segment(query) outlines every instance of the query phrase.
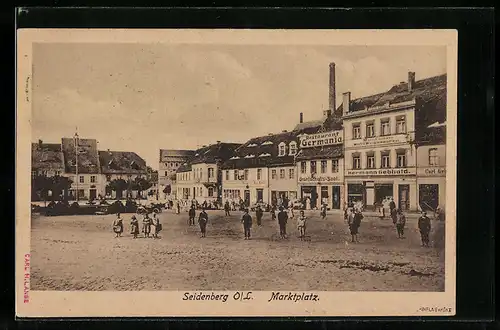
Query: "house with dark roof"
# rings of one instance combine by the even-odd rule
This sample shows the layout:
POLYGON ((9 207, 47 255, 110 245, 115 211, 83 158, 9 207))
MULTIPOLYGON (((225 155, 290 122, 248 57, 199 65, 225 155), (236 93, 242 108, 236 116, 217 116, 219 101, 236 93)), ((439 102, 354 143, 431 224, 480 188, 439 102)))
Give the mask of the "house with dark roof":
POLYGON ((176 173, 178 168, 192 157, 194 156, 195 152, 194 150, 180 150, 164 149, 160 149, 159 158, 158 184, 160 197, 162 195, 162 199, 166 199, 170 198, 175 199, 177 190, 176 185, 176 173))
MULTIPOLYGON (((108 149, 107 151, 99 151, 99 160, 101 168, 102 178, 104 189, 104 195, 119 199, 125 198, 127 195, 127 189, 120 191, 113 190, 110 184, 113 180, 121 179, 131 183, 138 178, 144 178, 148 175, 146 163, 144 159, 134 152, 122 151, 112 151, 108 149)), ((129 196, 136 199, 139 195, 139 190, 131 188, 129 189, 129 196)))
POLYGON ((233 157, 235 150, 241 146, 241 144, 235 143, 226 143, 217 141, 217 143, 202 147, 196 150, 192 156, 177 169, 176 176, 177 193, 176 194, 178 199, 189 200, 197 200, 199 203, 220 201, 222 197, 222 178, 221 167, 224 162, 233 157))
POLYGON ((39 175, 44 175, 49 177, 57 175, 62 175, 65 171, 64 156, 62 151, 61 144, 49 143, 44 143, 41 140, 37 143, 32 143, 32 147, 31 168, 32 176, 39 175))
POLYGON ((348 203, 361 202, 368 208, 381 204, 392 198, 398 207, 404 210, 420 210, 420 200, 417 183, 417 149, 426 139, 439 133, 430 126, 434 123, 438 124, 446 121, 446 74, 428 78, 416 80, 414 72, 408 72, 408 80, 395 85, 385 92, 351 100, 350 92, 343 93, 343 101, 336 111, 342 111, 344 134, 345 160, 345 186, 348 203))

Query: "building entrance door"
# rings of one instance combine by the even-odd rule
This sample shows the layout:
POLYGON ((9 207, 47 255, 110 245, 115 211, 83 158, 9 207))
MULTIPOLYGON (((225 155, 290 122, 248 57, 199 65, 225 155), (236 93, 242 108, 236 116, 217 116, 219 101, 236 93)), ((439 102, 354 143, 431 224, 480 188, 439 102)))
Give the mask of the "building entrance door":
POLYGON ((406 185, 399 185, 399 200, 398 205, 399 203, 399 209, 401 209, 403 211, 407 211, 409 208, 409 185, 405 184, 406 185))
POLYGON ((263 200, 263 189, 256 189, 257 201, 258 202, 264 201, 263 200))
POLYGON ((335 209, 340 209, 341 204, 340 201, 340 186, 333 186, 332 189, 332 208, 335 209))
POLYGON ((89 199, 91 200, 96 199, 97 195, 97 193, 96 189, 90 189, 89 192, 89 199))

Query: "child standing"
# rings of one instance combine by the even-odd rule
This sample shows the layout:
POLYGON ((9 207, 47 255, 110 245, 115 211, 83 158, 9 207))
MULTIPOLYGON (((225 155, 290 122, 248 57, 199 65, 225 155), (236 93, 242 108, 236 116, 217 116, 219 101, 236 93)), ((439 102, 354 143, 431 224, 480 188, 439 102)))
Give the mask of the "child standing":
POLYGON ((121 237, 121 233, 123 232, 123 222, 121 218, 120 213, 117 213, 117 217, 113 222, 113 231, 116 233, 115 238, 117 237, 121 237))
POLYGON ((301 241, 305 239, 306 227, 306 218, 302 209, 300 212, 300 216, 299 216, 297 221, 297 225, 299 232, 299 236, 301 241))
POLYGON ((145 213, 142 223, 143 227, 142 232, 144 233, 144 237, 149 238, 150 236, 149 237, 151 230, 151 220, 149 217, 147 213, 145 213))
POLYGON ((139 224, 137 219, 135 215, 133 215, 131 219, 131 234, 132 234, 134 239, 138 237, 137 236, 139 233, 139 224))

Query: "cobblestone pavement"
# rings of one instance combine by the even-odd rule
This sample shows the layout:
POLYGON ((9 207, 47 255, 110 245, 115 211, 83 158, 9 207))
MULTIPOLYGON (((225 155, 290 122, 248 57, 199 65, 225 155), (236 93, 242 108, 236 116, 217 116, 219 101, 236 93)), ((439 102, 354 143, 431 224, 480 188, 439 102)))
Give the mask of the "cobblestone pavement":
POLYGON ((330 214, 326 220, 319 219, 318 212, 309 213, 308 241, 299 241, 295 220, 290 220, 288 226, 289 238, 283 241, 278 238, 278 225, 265 213, 262 227, 252 226, 252 240, 245 240, 239 212, 232 212, 231 217, 224 217, 223 211, 208 211, 209 219, 206 238, 200 238, 198 226, 187 226, 187 213, 176 215, 167 210, 160 215, 163 226, 160 239, 143 238, 133 239, 129 233, 130 214, 123 214, 125 231, 122 238, 114 238, 111 225, 115 215, 46 217, 34 215, 32 221, 32 259, 31 290, 254 290, 383 291, 444 291, 444 223, 433 223, 432 244, 430 248, 422 248, 415 220, 408 220, 405 239, 398 239, 392 221, 366 216, 360 228, 359 243, 350 243, 349 231, 340 214, 330 214))

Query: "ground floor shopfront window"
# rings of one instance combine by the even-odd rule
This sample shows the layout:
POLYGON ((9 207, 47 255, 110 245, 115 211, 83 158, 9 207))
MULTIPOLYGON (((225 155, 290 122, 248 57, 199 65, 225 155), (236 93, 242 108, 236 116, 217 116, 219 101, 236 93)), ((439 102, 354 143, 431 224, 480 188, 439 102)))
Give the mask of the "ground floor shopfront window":
POLYGON ((305 204, 306 209, 312 209, 317 207, 317 202, 318 198, 317 187, 315 186, 302 186, 301 189, 301 198, 302 200, 305 204))
POLYGON ((419 204, 421 209, 425 211, 434 211, 439 205, 439 184, 419 184, 419 204))
POLYGON ((362 202, 365 206, 366 204, 365 192, 366 192, 363 184, 349 184, 347 185, 348 195, 348 204, 349 206, 353 205, 358 202, 362 202))

